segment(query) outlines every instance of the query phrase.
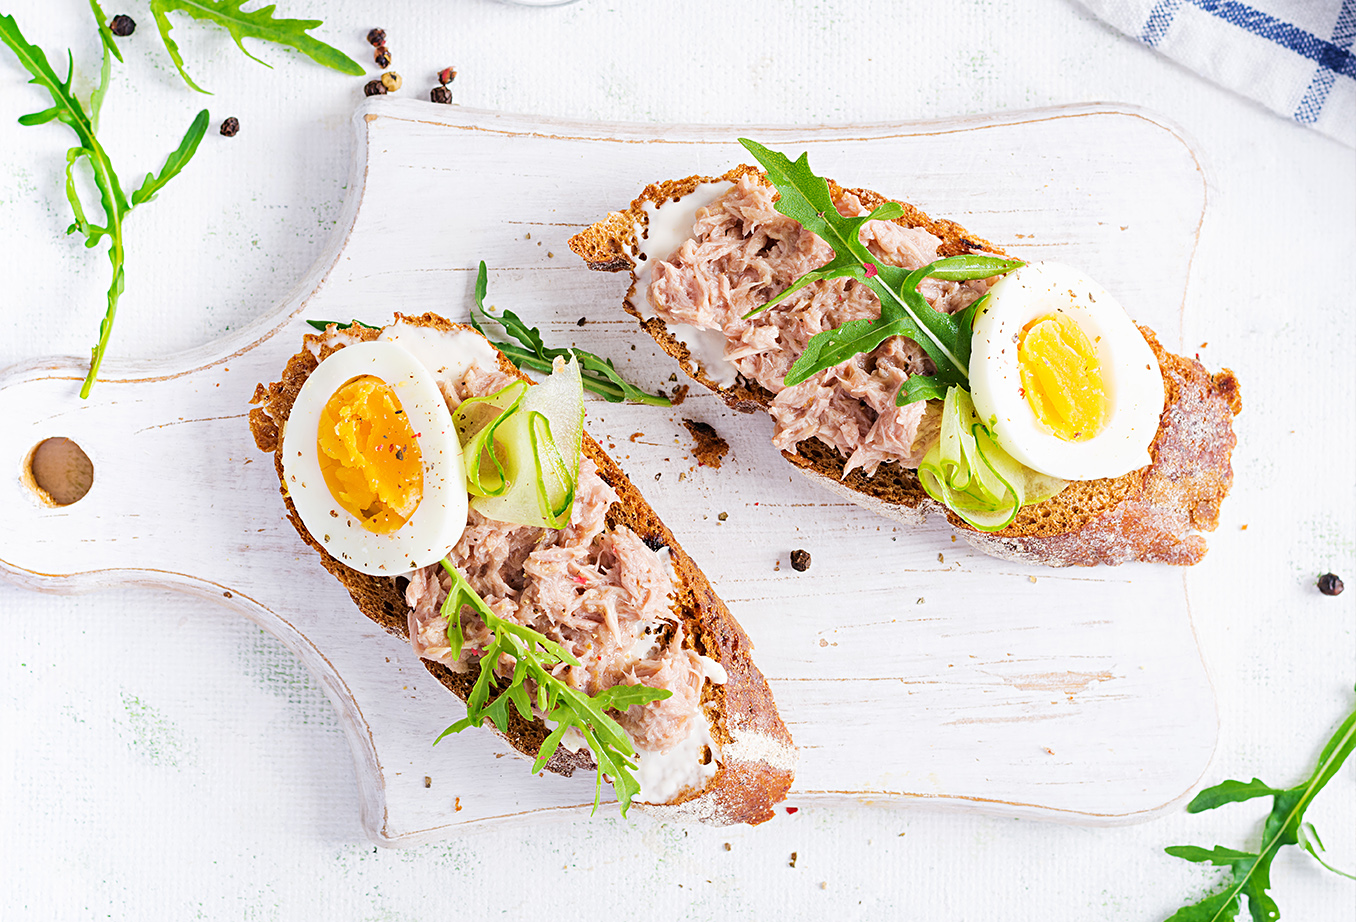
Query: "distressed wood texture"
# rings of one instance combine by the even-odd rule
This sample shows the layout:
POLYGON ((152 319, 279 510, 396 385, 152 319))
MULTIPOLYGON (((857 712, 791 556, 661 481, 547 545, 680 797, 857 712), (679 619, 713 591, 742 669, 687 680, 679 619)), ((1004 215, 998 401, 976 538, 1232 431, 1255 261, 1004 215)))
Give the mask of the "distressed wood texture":
MULTIPOLYGON (((85 363, 68 357, 23 363, 0 378, 0 509, 0 571, 35 591, 84 592, 126 583, 166 587, 226 604, 276 635, 311 668, 339 711, 357 762, 366 831, 381 845, 410 845, 491 823, 532 822, 588 811, 593 779, 537 778, 489 732, 463 734, 434 748, 431 740, 462 711, 401 644, 365 621, 284 521, 271 461, 254 450, 246 424, 249 395, 297 350, 305 318, 387 320, 394 310, 465 316, 477 260, 491 264, 490 301, 540 323, 547 338, 617 356, 626 371, 654 388, 676 370, 618 310, 626 278, 586 271, 564 246, 570 233, 628 202, 649 180, 723 171, 744 158, 734 139, 746 134, 795 154, 807 147, 818 172, 912 201, 935 216, 951 217, 1019 255, 1077 263, 1121 297, 1130 313, 1179 347, 1182 303, 1205 201, 1206 178, 1189 144, 1173 129, 1140 110, 1082 107, 937 122, 821 128, 690 128, 579 124, 374 98, 359 110, 350 196, 329 249, 288 300, 242 332, 189 353, 135 365, 110 363, 89 401, 76 397, 85 363), (44 507, 19 476, 30 449, 47 436, 73 437, 94 461, 91 493, 69 508, 44 507)), ((792 473, 768 443, 768 421, 729 413, 708 395, 694 395, 678 410, 589 403, 590 431, 615 452, 745 625, 802 754, 791 802, 865 802, 895 806, 925 804, 1094 825, 1152 818, 1187 795, 1208 763, 1218 731, 1214 698, 1196 646, 1181 571, 1144 566, 1067 571, 1029 569, 976 554, 939 522, 908 530, 847 505, 792 473), (681 415, 712 421, 734 448, 722 471, 700 468, 688 457, 681 415), (809 572, 792 572, 786 554, 800 546, 814 553, 809 572)))

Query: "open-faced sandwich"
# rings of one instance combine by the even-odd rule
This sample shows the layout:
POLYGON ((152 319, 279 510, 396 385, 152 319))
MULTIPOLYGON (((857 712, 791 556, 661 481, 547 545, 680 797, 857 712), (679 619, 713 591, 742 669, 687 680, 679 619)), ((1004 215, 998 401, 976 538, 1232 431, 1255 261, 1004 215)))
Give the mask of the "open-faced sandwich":
POLYGON ((467 703, 467 715, 447 732, 490 724, 539 769, 568 775, 582 768, 612 782, 623 810, 633 801, 670 815, 719 824, 764 822, 792 781, 796 753, 763 677, 750 658, 751 643, 700 571, 614 462, 584 431, 579 366, 559 359, 551 376, 535 387, 479 333, 431 314, 403 317, 381 330, 356 324, 308 335, 275 383, 257 388, 249 423, 259 449, 273 453, 289 520, 368 617, 411 643, 433 676, 467 703))
POLYGON ((867 190, 847 189, 813 174, 804 155, 795 162, 754 142, 743 142, 764 169, 741 165, 718 177, 697 176, 652 184, 629 206, 571 238, 570 247, 596 270, 632 272, 624 307, 687 372, 737 410, 768 412, 783 456, 808 476, 856 503, 900 521, 918 521, 928 511, 941 511, 972 543, 990 554, 1056 566, 1146 561, 1194 565, 1207 551, 1201 532, 1214 529, 1231 481, 1232 419, 1241 409, 1238 384, 1230 370, 1211 375, 1197 362, 1165 351, 1151 330, 1135 325, 1110 293, 1075 269, 1053 263, 1024 263, 958 226, 867 190))

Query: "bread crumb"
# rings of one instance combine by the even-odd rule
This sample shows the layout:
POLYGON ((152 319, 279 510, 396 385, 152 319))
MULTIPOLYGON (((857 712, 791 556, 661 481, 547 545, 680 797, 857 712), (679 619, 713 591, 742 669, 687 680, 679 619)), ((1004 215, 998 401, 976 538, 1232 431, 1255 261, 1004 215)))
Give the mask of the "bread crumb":
POLYGON ((454 804, 454 812, 459 812, 463 809, 460 798, 459 796, 455 797, 454 804))
POLYGON ((684 384, 674 388, 672 395, 670 397, 670 401, 673 406, 680 406, 685 400, 690 389, 690 385, 684 384))
POLYGON ((708 424, 700 421, 684 418, 681 422, 694 439, 693 454, 701 465, 717 469, 721 467, 722 460, 729 451, 729 444, 719 436, 714 428, 708 424))
POLYGON ((728 512, 720 512, 717 517, 719 522, 725 522, 728 518, 728 512))
POLYGON ((795 868, 798 856, 797 852, 792 852, 790 856, 789 865, 791 868, 795 868))
POLYGON ((723 847, 727 852, 732 850, 732 846, 730 842, 725 842, 723 847))
POLYGON ((1037 577, 1033 575, 1028 577, 1029 582, 1034 584, 1038 582, 1037 577))
POLYGON ((424 776, 423 785, 425 789, 431 788, 431 776, 424 776))

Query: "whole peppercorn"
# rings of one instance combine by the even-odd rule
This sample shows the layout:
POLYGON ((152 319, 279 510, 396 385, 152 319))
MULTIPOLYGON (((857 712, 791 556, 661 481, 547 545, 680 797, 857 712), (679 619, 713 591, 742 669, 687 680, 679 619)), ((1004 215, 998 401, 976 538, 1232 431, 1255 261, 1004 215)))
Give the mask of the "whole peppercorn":
POLYGON ((1317 585, 1319 590, 1323 595, 1334 596, 1341 594, 1344 588, 1343 582, 1336 574, 1330 573, 1325 573, 1318 578, 1317 585))
POLYGON ((382 75, 380 82, 381 82, 388 92, 394 92, 400 89, 402 84, 402 79, 398 73, 391 72, 382 75))
POLYGON ((370 30, 367 34, 367 41, 374 46, 379 46, 385 43, 386 35, 384 29, 378 27, 370 30))
POLYGON ((388 92, 381 80, 371 80, 365 85, 364 90, 365 96, 369 96, 384 95, 388 92))
POLYGON ((119 14, 114 16, 109 25, 110 31, 115 35, 119 37, 126 37, 132 35, 136 28, 136 23, 131 17, 124 14, 119 14))
POLYGON ((228 117, 220 124, 220 134, 225 137, 233 137, 239 132, 239 123, 237 117, 228 117))
POLYGON ((441 85, 445 86, 451 83, 457 77, 457 70, 453 67, 448 67, 441 70, 438 74, 438 79, 441 85))
POLYGON ((446 86, 441 85, 432 89, 430 93, 431 102, 443 104, 452 104, 452 95, 446 86))
POLYGON ((389 51, 385 45, 378 45, 374 51, 374 61, 380 68, 384 69, 390 66, 391 62, 391 56, 389 51))
POLYGON ((798 549, 791 552, 790 557, 791 567, 798 572, 803 572, 809 569, 811 562, 811 555, 806 551, 802 549, 798 549))

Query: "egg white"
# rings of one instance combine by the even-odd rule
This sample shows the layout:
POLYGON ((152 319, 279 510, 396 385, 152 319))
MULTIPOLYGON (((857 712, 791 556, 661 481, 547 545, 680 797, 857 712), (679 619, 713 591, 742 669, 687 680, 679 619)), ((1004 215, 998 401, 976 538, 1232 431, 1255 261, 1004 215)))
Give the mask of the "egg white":
POLYGON ((1122 475, 1151 463, 1149 448, 1157 431, 1164 401, 1164 389, 1159 365, 1147 342, 1120 305, 1106 290, 1076 269, 1058 263, 1040 262, 1021 266, 994 284, 973 325, 970 383, 975 408, 997 442, 1017 460, 1036 471, 1067 480, 1088 480, 1122 475), (1018 337, 1029 322, 1060 311, 1074 320, 1094 345, 1108 399, 1108 412, 1104 428, 1088 441, 1074 442, 1062 440, 1041 426, 1024 394, 1018 362, 1018 337))
POLYGON ((458 541, 466 525, 468 501, 462 452, 447 405, 428 368, 406 349, 388 341, 354 343, 331 354, 311 373, 297 395, 286 424, 282 446, 284 480, 290 498, 307 531, 336 559, 354 570, 373 575, 397 575, 441 561, 458 541), (335 391, 352 378, 371 374, 392 386, 418 439, 423 461, 423 498, 408 521, 393 532, 379 535, 368 530, 335 500, 322 475, 316 441, 321 411, 335 391))

